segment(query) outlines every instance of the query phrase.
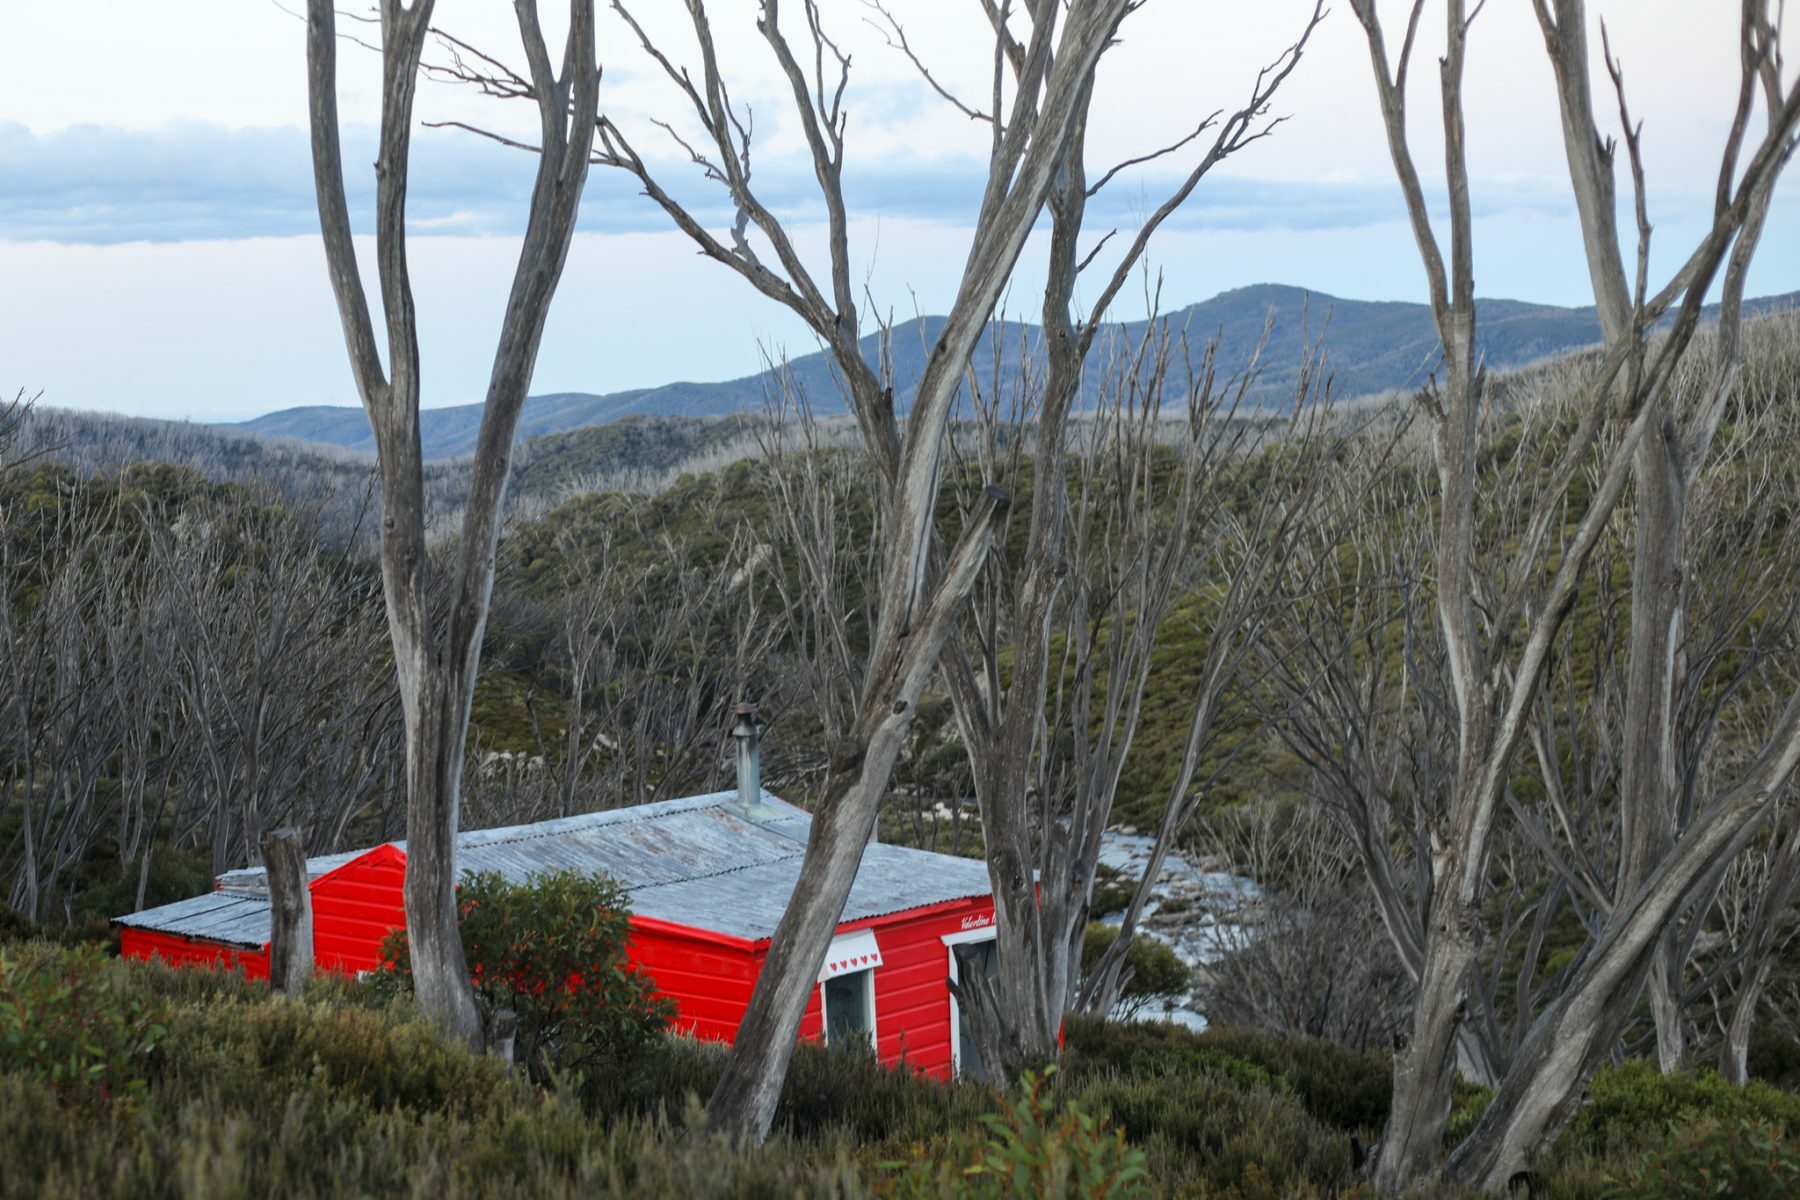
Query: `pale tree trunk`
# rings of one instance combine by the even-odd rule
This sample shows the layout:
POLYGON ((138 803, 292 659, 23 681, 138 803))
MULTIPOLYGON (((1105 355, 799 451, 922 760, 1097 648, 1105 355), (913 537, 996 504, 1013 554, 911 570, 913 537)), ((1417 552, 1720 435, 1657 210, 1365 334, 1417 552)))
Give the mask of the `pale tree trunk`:
MULTIPOLYGON (((1635 891, 1666 852, 1674 833, 1675 808, 1680 788, 1674 742, 1674 704, 1679 683, 1681 631, 1687 573, 1685 542, 1687 488, 1673 420, 1667 413, 1640 442, 1636 467, 1635 539, 1631 597, 1630 660, 1622 733, 1620 795, 1622 858, 1614 899, 1616 905, 1635 891)), ((1677 953, 1678 936, 1673 924, 1657 942, 1649 967, 1649 994, 1661 1069, 1666 1073, 1684 1068, 1687 1060, 1681 1000, 1684 957, 1677 953)))
MULTIPOLYGON (((1392 442, 1361 439, 1363 452, 1333 481, 1334 495, 1296 553, 1297 566, 1273 603, 1276 613, 1260 662, 1274 684, 1278 703, 1268 720, 1306 768, 1321 798, 1344 831, 1400 965, 1414 990, 1423 976, 1434 840, 1441 805, 1457 766, 1450 683, 1442 640, 1429 636, 1428 592, 1419 582, 1430 578, 1432 489, 1417 470, 1390 470, 1392 452, 1407 441, 1408 426, 1401 425, 1392 442)), ((1502 1068, 1507 1039, 1500 1035, 1491 980, 1479 979, 1482 988, 1469 988, 1456 1035, 1456 1073, 1466 1080, 1491 1087, 1502 1068)), ((1531 509, 1532 497, 1498 496, 1490 505, 1495 514, 1531 509)), ((1521 979, 1536 974, 1530 953, 1518 965, 1521 979)), ((1481 953, 1491 961, 1493 938, 1485 938, 1481 953)))
MULTIPOLYGON (((1684 625, 1690 569, 1687 541, 1689 492, 1707 462, 1719 413, 1728 402, 1735 368, 1744 271, 1758 239, 1767 204, 1765 191, 1751 187, 1747 213, 1726 281, 1727 296, 1721 319, 1719 381, 1707 407, 1695 415, 1670 412, 1668 391, 1653 396, 1658 422, 1638 444, 1628 676, 1620 755, 1621 862, 1613 898, 1620 905, 1645 882, 1681 830, 1684 775, 1676 750, 1676 698, 1682 688, 1684 625)), ((1619 249, 1611 142, 1603 141, 1593 117, 1584 1, 1534 0, 1558 84, 1565 140, 1603 332, 1610 345, 1642 336, 1633 321, 1644 291, 1644 256, 1641 249, 1635 306, 1619 249)), ((1686 951, 1673 921, 1645 965, 1660 1066, 1666 1073, 1688 1065, 1682 998, 1686 951)), ((1744 71, 1739 117, 1719 189, 1721 209, 1731 189, 1736 145, 1760 75, 1772 120, 1781 106, 1778 78, 1771 86, 1769 66, 1759 66, 1760 5, 1744 4, 1744 71)), ((1625 109, 1622 74, 1608 58, 1631 162, 1641 244, 1647 246, 1649 233, 1635 130, 1625 109)), ((1761 189, 1772 189, 1775 176, 1771 171, 1761 189)))
MULTIPOLYGON (((1668 848, 1678 787, 1673 731, 1685 572, 1684 542, 1686 487, 1673 414, 1662 411, 1638 445, 1634 474, 1635 497, 1629 664, 1622 729, 1620 796, 1622 859, 1612 902, 1619 904, 1636 889, 1668 848)), ((1636 341, 1643 332, 1634 327, 1636 308, 1619 244, 1613 142, 1602 140, 1595 120, 1584 0, 1533 0, 1558 86, 1565 149, 1603 336, 1609 347, 1636 341)), ((1658 945, 1649 990, 1662 1069, 1676 1070, 1685 1062, 1679 998, 1681 962, 1670 962, 1676 941, 1672 930, 1658 945)), ((1628 145, 1635 161, 1637 130, 1627 129, 1628 145)), ((1666 398, 1660 394, 1651 401, 1662 408, 1666 398)))
MULTIPOLYGON (((903 430, 889 382, 863 358, 842 178, 849 60, 827 33, 817 3, 799 9, 809 45, 796 54, 776 0, 762 0, 756 26, 793 94, 792 116, 809 152, 825 213, 829 280, 816 281, 781 220, 760 198, 750 172, 751 121, 729 98, 704 0, 685 0, 701 66, 684 69, 657 45, 624 5, 614 5, 663 79, 678 92, 703 132, 708 177, 726 192, 737 214, 730 233, 717 236, 672 196, 612 117, 601 117, 595 162, 629 173, 702 253, 735 271, 759 291, 799 315, 829 348, 875 468, 880 547, 878 618, 860 682, 844 689, 857 696, 857 714, 835 747, 795 894, 777 931, 709 1111, 712 1126, 732 1136, 760 1140, 769 1129, 805 1005, 876 820, 878 805, 955 611, 970 589, 1006 505, 995 496, 966 525, 943 570, 936 570, 936 507, 945 429, 970 357, 1044 204, 1101 56, 1132 4, 1129 0, 1075 0, 1070 4, 1031 2, 1011 18, 1030 27, 1021 42, 1002 19, 994 31, 996 84, 1005 80, 1002 59, 1018 52, 1011 100, 995 95, 988 181, 974 221, 974 237, 946 323, 932 346, 903 430)), ((492 82, 464 61, 445 72, 477 84, 492 82)))
MULTIPOLYGON (((1438 614, 1457 722, 1456 761, 1443 816, 1432 822, 1429 899, 1412 1034, 1396 1054, 1394 1099, 1373 1174, 1380 1189, 1395 1194, 1435 1171, 1449 1107, 1453 1051, 1478 946, 1492 841, 1512 763, 1545 672, 1552 643, 1575 600, 1580 579, 1619 498, 1644 431, 1661 427, 1657 399, 1692 337, 1705 287, 1758 207, 1755 197, 1779 167, 1792 116, 1771 101, 1771 133, 1745 168, 1746 183, 1733 190, 1729 172, 1743 137, 1745 111, 1733 133, 1713 229, 1676 277, 1653 299, 1646 299, 1641 258, 1632 339, 1611 345, 1574 437, 1562 449, 1497 591, 1480 579, 1474 554, 1476 467, 1483 385, 1476 360, 1472 236, 1461 99, 1463 64, 1472 15, 1462 0, 1448 0, 1440 79, 1449 198, 1450 253, 1447 270, 1406 138, 1406 73, 1425 2, 1414 3, 1398 59, 1391 63, 1373 0, 1355 0, 1354 11, 1365 30, 1391 154, 1426 271, 1444 354, 1444 383, 1426 394, 1442 496, 1435 559, 1438 614), (1553 571, 1540 559, 1578 466, 1595 444, 1609 397, 1627 426, 1606 457, 1586 512, 1566 540, 1553 571), (1679 296, 1685 301, 1675 330, 1646 365, 1637 340, 1679 296), (1550 577, 1539 592, 1531 576, 1541 571, 1550 577), (1475 617, 1476 591, 1482 591, 1482 621, 1475 617)), ((1532 1035, 1501 1083, 1531 1077, 1543 1045, 1532 1035)), ((1608 202, 1583 182, 1585 155, 1572 155, 1572 176, 1584 210, 1608 202)), ((1551 1085, 1549 1104, 1532 1103, 1546 1121, 1565 1111, 1572 1093, 1551 1085)), ((1567 1064, 1573 1081, 1592 1063, 1584 1043, 1567 1064)), ((1616 968, 1642 970, 1639 956, 1602 956, 1616 968)), ((1749 104, 1757 67, 1747 53, 1744 110, 1749 104)), ((1527 1120, 1516 1131, 1529 1142, 1546 1127, 1527 1120)), ((1656 694, 1655 677, 1639 676, 1643 697, 1656 694)), ((1627 138, 1641 197, 1634 128, 1627 138)), ((1755 233, 1737 246, 1747 264, 1755 233)), ((1657 897, 1672 913, 1682 897, 1657 897)), ((1590 1034, 1585 1021, 1564 1032, 1590 1034)))
POLYGON ((1414 5, 1400 55, 1392 67, 1372 2, 1359 0, 1352 6, 1366 33, 1388 140, 1426 270, 1444 357, 1443 399, 1432 401, 1432 441, 1442 497, 1434 558, 1438 572, 1437 605, 1457 713, 1457 763, 1450 785, 1448 828, 1429 846, 1431 888, 1411 1033, 1395 1053, 1393 1099, 1375 1167, 1375 1182, 1385 1192, 1398 1192, 1430 1169, 1440 1153, 1455 1067, 1455 1046, 1479 929, 1479 899, 1491 826, 1492 797, 1482 794, 1484 778, 1496 763, 1483 649, 1477 641, 1473 591, 1477 426, 1483 383, 1476 366, 1471 224, 1461 102, 1461 84, 1468 25, 1462 0, 1446 3, 1447 48, 1441 64, 1444 129, 1451 207, 1451 252, 1448 272, 1427 215, 1423 192, 1406 140, 1406 74, 1423 3, 1414 5))
POLYGON ((1741 978, 1740 987, 1720 1048, 1718 1069, 1722 1077, 1736 1086, 1745 1086, 1749 1080, 1748 1053, 1757 1010, 1774 967, 1773 959, 1764 957, 1747 967, 1741 978))
POLYGON ((750 1004, 740 1024, 727 1069, 708 1107, 712 1126, 733 1136, 761 1140, 772 1122, 801 1019, 875 825, 880 800, 905 738, 917 700, 936 665, 936 653, 948 634, 955 608, 966 598, 1007 507, 1004 497, 994 496, 970 518, 930 606, 919 615, 904 644, 888 646, 885 656, 872 663, 863 709, 846 742, 852 753, 832 761, 825 795, 814 814, 797 886, 776 930, 750 1004))
POLYGON ((1800 693, 1795 694, 1756 762, 1681 836, 1630 900, 1615 911, 1562 995, 1539 1016, 1479 1123, 1447 1161, 1445 1175, 1454 1182, 1499 1191, 1571 1119, 1581 1103, 1588 1079, 1611 1051, 1623 1009, 1628 1009, 1666 924, 1679 910, 1691 888, 1738 853, 1769 813, 1771 792, 1790 776, 1800 758, 1800 693))
MULTIPOLYGON (((1744 279, 1759 236, 1770 194, 1800 124, 1800 86, 1783 98, 1774 70, 1774 28, 1757 3, 1745 3, 1742 37, 1744 75, 1739 113, 1724 155, 1713 228, 1673 283, 1686 293, 1675 328, 1654 352, 1649 374, 1686 351, 1710 280, 1724 267, 1724 295, 1712 378, 1703 392, 1690 435, 1672 431, 1663 412, 1652 435, 1671 451, 1667 462, 1656 450, 1640 459, 1640 500, 1648 500, 1649 524, 1639 516, 1643 574, 1634 573, 1634 585, 1674 586, 1674 593, 1634 600, 1631 669, 1647 724, 1626 730, 1628 751, 1639 753, 1637 792, 1622 791, 1621 806, 1627 829, 1617 903, 1564 992, 1539 1015, 1483 1118, 1445 1166, 1449 1178, 1486 1189, 1502 1187, 1573 1116, 1592 1071, 1609 1055, 1659 954, 1672 944, 1668 930, 1698 890, 1708 885, 1769 816, 1772 792, 1784 785, 1800 756, 1800 692, 1790 702, 1750 768, 1707 809, 1674 837, 1666 779, 1648 777, 1645 762, 1664 772, 1673 752, 1652 743, 1670 738, 1667 688, 1677 677, 1681 574, 1685 566, 1679 526, 1658 524, 1681 519, 1684 495, 1696 478, 1735 382, 1744 279), (1770 129, 1739 175, 1735 169, 1758 82, 1762 83, 1770 129), (1665 489, 1676 497, 1665 505, 1655 493, 1665 489)), ((1660 1005, 1659 1057, 1666 1063, 1681 1056, 1674 973, 1683 964, 1665 961, 1655 974, 1667 991, 1660 1005)), ((1648 244, 1635 130, 1626 135, 1639 200, 1640 242, 1648 244)), ((1648 326, 1640 265, 1635 335, 1648 326)), ((1559 20, 1566 24, 1581 19, 1579 2, 1560 5, 1559 20)), ((1554 60, 1558 53, 1558 32, 1539 5, 1554 60)), ((1663 388, 1647 391, 1646 411, 1659 408, 1663 388)), ((1623 107, 1622 81, 1615 67, 1612 75, 1623 107)), ((1560 80, 1575 73, 1558 58, 1560 80)), ((1600 223, 1583 221, 1591 242, 1600 223)))
MULTIPOLYGON (((1045 729, 1052 643, 1059 629, 1059 609, 1088 594, 1066 578, 1092 568, 1087 555, 1069 550, 1069 419, 1084 385, 1087 362, 1111 304, 1142 260, 1151 238, 1217 163, 1271 132, 1265 107, 1297 64, 1323 12, 1317 4, 1297 40, 1256 78, 1248 101, 1223 121, 1209 147, 1179 186, 1142 224, 1082 316, 1075 316, 1076 283, 1098 253, 1081 248, 1087 202, 1129 163, 1108 170, 1090 187, 1085 158, 1090 91, 1082 94, 1062 165, 1046 199, 1051 218, 1048 276, 1041 309, 1047 368, 1039 395, 1025 395, 1011 418, 1012 427, 1032 426, 1032 508, 1020 573, 1006 596, 991 595, 969 609, 983 654, 979 675, 956 646, 946 657, 944 674, 974 782, 996 910, 997 972, 993 1003, 965 1006, 972 1026, 987 1045, 982 1062, 1008 1069, 1056 1057, 1064 1012, 1077 1001, 1081 954, 1101 840, 1135 732, 1156 629, 1185 564, 1201 473, 1193 468, 1209 456, 1191 410, 1185 474, 1174 498, 1168 540, 1143 539, 1118 552, 1142 559, 1114 564, 1119 578, 1141 581, 1131 594, 1144 602, 1135 612, 1118 600, 1114 629, 1137 622, 1132 654, 1112 654, 1105 680, 1111 699, 1094 746, 1087 726, 1067 731, 1083 745, 1072 779, 1055 782, 1040 760, 1056 733, 1045 729), (1002 639, 1010 649, 1010 677, 1002 688, 1002 639)), ((1150 430, 1159 416, 1170 348, 1164 332, 1151 332, 1139 348, 1123 348, 1126 370, 1102 385, 1097 423, 1110 426, 1130 457, 1137 415, 1126 415, 1134 397, 1148 406, 1150 430), (1151 397, 1135 397, 1144 382, 1140 364, 1148 364, 1151 397)), ((1129 919, 1109 951, 1108 974, 1114 983, 1137 926, 1129 919)), ((900 23, 878 4, 894 44, 913 57, 900 23)), ((1024 69, 1024 49, 1012 42, 1006 60, 1015 76, 1024 69)), ((1170 839, 1185 809, 1185 788, 1170 809, 1170 839)), ((1216 118, 1208 118, 1186 139, 1151 156, 1167 154, 1204 132, 1216 118)), ((1152 881, 1168 846, 1162 844, 1147 878, 1152 881)), ((1097 435, 1091 453, 1106 454, 1097 435)), ((1084 491, 1075 504, 1093 503, 1084 491)))
POLYGON ((1750 921, 1749 942, 1743 949, 1743 962, 1739 970, 1739 985, 1720 1050, 1719 1071, 1729 1081, 1741 1087, 1749 1080, 1748 1049, 1758 1010, 1778 962, 1776 939, 1779 925, 1788 918, 1796 894, 1800 889, 1800 821, 1790 815, 1788 827, 1774 850, 1750 921))
POLYGON ((269 980, 272 988, 290 996, 299 996, 313 973, 313 923, 303 841, 298 830, 290 827, 267 832, 262 839, 271 921, 271 938, 269 954, 269 980))
POLYGON ((417 324, 407 259, 405 209, 413 103, 434 0, 383 0, 380 11, 383 65, 382 112, 377 178, 377 261, 389 359, 384 369, 358 267, 346 202, 336 94, 336 15, 330 0, 308 0, 308 74, 315 183, 327 261, 353 372, 377 445, 381 491, 380 562, 406 730, 408 868, 404 888, 413 976, 420 1008, 458 1042, 479 1051, 484 1037, 458 929, 456 850, 464 744, 493 580, 499 521, 517 420, 524 402, 548 311, 568 253, 595 133, 599 89, 592 0, 571 0, 569 34, 560 74, 552 63, 538 23, 535 0, 515 0, 515 12, 531 77, 524 94, 534 99, 540 116, 540 156, 521 253, 506 307, 487 392, 453 576, 441 592, 448 614, 434 621, 428 562, 419 422, 421 371, 417 324))
MULTIPOLYGON (((824 800, 815 814, 799 884, 778 929, 708 1114, 713 1127, 735 1137, 761 1140, 769 1129, 804 1009, 875 824, 880 802, 925 682, 933 672, 958 607, 966 600, 1005 506, 992 498, 971 517, 934 590, 929 584, 944 433, 966 366, 1049 192, 1091 88, 1095 67, 1130 5, 1120 0, 1071 4, 1059 39, 1057 5, 1033 5, 1030 41, 1022 48, 1013 111, 1004 129, 996 122, 990 178, 956 300, 928 359, 892 470, 884 514, 879 614, 855 724, 831 765, 824 800)), ((867 438, 892 424, 891 396, 882 411, 859 414, 867 438)), ((789 71, 803 109, 811 108, 803 74, 789 71)), ((831 161, 826 136, 814 134, 815 159, 831 161)), ((774 24, 774 4, 765 4, 765 36, 774 24)), ((885 456, 877 443, 870 447, 879 462, 885 456)))

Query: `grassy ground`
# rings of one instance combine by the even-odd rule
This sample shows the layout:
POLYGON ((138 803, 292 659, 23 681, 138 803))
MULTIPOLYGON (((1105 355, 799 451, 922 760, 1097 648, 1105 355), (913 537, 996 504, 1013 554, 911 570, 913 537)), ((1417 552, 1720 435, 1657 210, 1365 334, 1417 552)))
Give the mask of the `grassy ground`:
MULTIPOLYGON (((1054 1174, 1068 1195, 1266 1197, 1364 1196, 1354 1165, 1386 1115, 1388 1062, 1300 1039, 1071 1020, 1065 1063, 1038 1088, 1036 1105, 971 1085, 944 1086, 812 1045, 798 1052, 771 1141, 759 1149, 732 1148, 704 1135, 697 1114, 719 1068, 718 1050, 672 1037, 642 1062, 610 1079, 535 1090, 500 1065, 446 1046, 403 1004, 379 1005, 350 985, 321 985, 303 1002, 287 1002, 230 976, 112 960, 97 951, 26 942, 0 946, 0 1198, 182 1198, 370 1196, 467 1197, 1006 1196, 1039 1194, 1054 1174)), ((1701 1118, 1761 1117, 1780 1130, 1800 1123, 1800 1097, 1762 1084, 1740 1092, 1704 1075, 1669 1081, 1630 1065, 1596 1080, 1592 1103, 1542 1165, 1542 1195, 1601 1197, 1652 1149, 1701 1118)), ((1453 1126, 1467 1128, 1484 1097, 1462 1094, 1453 1126)))

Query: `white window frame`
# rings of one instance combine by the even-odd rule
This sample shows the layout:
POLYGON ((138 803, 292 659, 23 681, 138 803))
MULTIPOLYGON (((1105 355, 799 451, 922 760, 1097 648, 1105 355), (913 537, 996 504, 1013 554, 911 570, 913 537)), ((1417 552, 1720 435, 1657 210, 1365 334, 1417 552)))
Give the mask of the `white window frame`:
POLYGON ((883 961, 878 939, 873 929, 862 929, 839 934, 832 939, 817 980, 822 983, 833 976, 882 967, 883 961), (844 966, 843 970, 834 970, 834 964, 844 966), (865 963, 853 967, 850 963, 865 963))
MULTIPOLYGON (((868 1034, 871 1048, 879 1054, 878 1015, 876 1005, 876 990, 874 985, 875 967, 871 966, 854 972, 845 972, 832 978, 861 974, 864 978, 865 1002, 869 1018, 868 1034)), ((819 990, 821 1019, 821 1041, 828 1045, 830 1041, 830 1021, 827 1001, 826 980, 816 984, 819 990)))
MULTIPOLYGON (((955 951, 956 945, 996 940, 998 927, 992 923, 985 926, 944 935, 940 939, 945 948, 948 958, 948 978, 952 981, 959 981, 957 957, 955 951)), ((960 1034, 960 1009, 954 992, 949 994, 950 1008, 950 1037, 952 1056, 953 1076, 961 1078, 962 1070, 960 1034)))

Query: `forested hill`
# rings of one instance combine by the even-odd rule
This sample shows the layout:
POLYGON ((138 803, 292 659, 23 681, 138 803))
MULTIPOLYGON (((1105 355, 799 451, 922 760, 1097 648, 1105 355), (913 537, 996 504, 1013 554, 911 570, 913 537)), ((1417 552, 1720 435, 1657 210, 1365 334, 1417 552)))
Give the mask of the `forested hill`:
MULTIPOLYGON (((1238 288, 1166 316, 1171 329, 1185 331, 1193 348, 1217 336, 1221 371, 1235 371, 1251 358, 1267 322, 1272 322, 1258 380, 1248 395, 1252 403, 1283 409, 1293 396, 1308 340, 1322 336, 1339 398, 1355 398, 1419 384, 1435 361, 1438 342, 1428 307, 1422 304, 1356 301, 1273 284, 1238 288)), ((775 387, 775 375, 766 372, 719 383, 682 382, 609 394, 557 393, 528 400, 517 433, 521 440, 640 415, 704 417, 760 410, 775 387)), ((1598 340, 1595 311, 1497 299, 1481 301, 1478 327, 1487 363, 1498 370, 1514 367, 1598 340)), ((361 408, 316 406, 283 410, 240 424, 239 429, 361 451, 374 450, 361 408)), ((1041 331, 1034 325, 1009 322, 997 325, 979 346, 974 367, 978 379, 1016 382, 1023 366, 1041 361, 1041 331)), ((422 433, 427 456, 444 459, 472 452, 480 420, 480 404, 431 409, 422 414, 422 433)), ((942 317, 923 317, 902 324, 893 331, 891 350, 900 407, 907 407, 942 317)), ((825 354, 815 353, 791 360, 789 375, 819 413, 844 409, 825 354)), ((1800 308, 1800 291, 1750 302, 1755 312, 1800 308)), ((1107 370, 1107 354, 1097 353, 1088 360, 1091 376, 1107 370)), ((876 335, 863 339, 863 351, 873 362, 880 350, 876 335)), ((1145 332, 1146 322, 1116 327, 1134 341, 1145 332)))

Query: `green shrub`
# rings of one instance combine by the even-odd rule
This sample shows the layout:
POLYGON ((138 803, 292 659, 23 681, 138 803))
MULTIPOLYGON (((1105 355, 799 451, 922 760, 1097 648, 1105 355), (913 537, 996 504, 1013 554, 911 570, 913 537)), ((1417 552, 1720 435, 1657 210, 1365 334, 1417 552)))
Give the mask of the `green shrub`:
POLYGON ((1122 1132, 1070 1101, 1058 1108, 1046 1084, 1057 1068, 1051 1066, 1042 1077, 1027 1070, 1020 1079, 1015 1100, 1005 1110, 981 1117, 982 1130, 954 1139, 950 1151, 934 1162, 914 1158, 895 1178, 885 1193, 908 1200, 955 1196, 979 1200, 1063 1200, 1133 1200, 1150 1195, 1144 1152, 1128 1146, 1122 1132))
POLYGON ((43 930, 34 922, 7 904, 0 902, 0 944, 26 941, 43 936, 43 930))
POLYGON ((1225 1077, 1244 1087, 1282 1086, 1273 1074, 1224 1048, 1208 1044, 1200 1034, 1169 1022, 1121 1023, 1073 1013, 1065 1019, 1065 1066, 1077 1077, 1114 1074, 1147 1079, 1206 1071, 1225 1077))
POLYGON ((167 1030, 165 1007, 129 987, 126 968, 91 946, 59 951, 28 946, 0 952, 0 1071, 17 1072, 42 1081, 65 1103, 94 1106, 137 1093, 145 1087, 142 1071, 167 1030))
POLYGON ((1442 1140, 1444 1147, 1450 1149, 1461 1143, 1474 1129, 1492 1101, 1494 1088, 1476 1085, 1459 1078, 1453 1080, 1451 1110, 1445 1125, 1442 1140))
POLYGON ((1754 1080, 1745 1087, 1735 1087, 1713 1072, 1662 1074, 1654 1063, 1634 1061, 1597 1072, 1590 1084, 1587 1102, 1559 1143, 1559 1148, 1602 1153, 1620 1147, 1633 1149, 1660 1139, 1669 1126, 1711 1119, 1727 1122, 1756 1118, 1800 1131, 1800 1097, 1754 1080))
POLYGON ((1088 1078, 1072 1091, 1086 1110, 1109 1117, 1148 1158, 1153 1178, 1174 1193, 1222 1194, 1243 1184, 1254 1169, 1271 1195, 1282 1195, 1310 1184, 1332 1188, 1346 1185, 1354 1172, 1349 1134, 1314 1119, 1296 1096, 1277 1079, 1249 1082, 1234 1070, 1200 1067, 1158 1076, 1102 1075, 1088 1078))
POLYGON ((737 1148, 700 1135, 694 1125, 634 1117, 599 1126, 565 1098, 516 1089, 503 1107, 476 1117, 380 1107, 318 1087, 302 1087, 265 1105, 244 1106, 210 1091, 163 1090, 140 1119, 115 1123, 70 1119, 36 1081, 0 1073, 0 1200, 236 1200, 277 1195, 288 1200, 324 1200, 346 1196, 427 1197, 437 1200, 591 1200, 597 1197, 733 1200, 744 1197, 848 1200, 867 1193, 842 1147, 811 1153, 779 1141, 762 1148, 737 1148))
POLYGON ((950 1130, 970 1130, 997 1108, 994 1093, 986 1086, 970 1082, 942 1083, 906 1069, 884 1066, 865 1042, 853 1042, 837 1045, 807 1043, 796 1047, 776 1114, 776 1126, 795 1138, 813 1140, 829 1134, 841 1134, 858 1142, 911 1142, 950 1130))
POLYGON ((1707 1118, 1689 1125, 1671 1127, 1668 1145, 1653 1149, 1608 1182, 1613 1185, 1607 1196, 1619 1200, 1674 1200, 1678 1198, 1725 1196, 1738 1200, 1782 1200, 1800 1193, 1800 1143, 1777 1123, 1757 1118, 1739 1118, 1731 1122, 1707 1118))
POLYGON ((1752 1077, 1790 1091, 1800 1090, 1800 1040, 1791 1033, 1771 1026, 1768 1022, 1760 1022, 1753 1029, 1748 1047, 1747 1064, 1752 1077))
POLYGON ((1315 1118, 1340 1129, 1378 1131, 1386 1122, 1391 1100, 1392 1064, 1388 1055, 1350 1050, 1326 1041, 1298 1036, 1280 1036, 1229 1028, 1216 1028, 1199 1035, 1203 1045, 1235 1056, 1280 1078, 1315 1118))
POLYGON ((1104 915, 1124 911, 1136 890, 1137 879, 1126 872, 1103 863, 1097 863, 1095 871, 1095 882, 1090 898, 1090 912, 1096 915, 1104 915))
POLYGON ((324 1100, 351 1100, 377 1109, 452 1114, 470 1119, 515 1101, 525 1088, 498 1058, 474 1056, 448 1042, 406 1006, 377 1010, 322 994, 298 1003, 272 1003, 266 997, 247 1003, 217 1003, 175 1009, 171 1030, 163 1043, 159 1083, 181 1094, 203 1094, 251 1109, 279 1104, 298 1091, 313 1090, 324 1100))
MULTIPOLYGON (((517 1016, 517 1057, 540 1084, 559 1073, 584 1076, 594 1088, 633 1089, 641 1086, 641 1073, 673 1014, 673 1002, 656 994, 651 980, 626 959, 630 901, 620 884, 600 876, 567 871, 535 875, 522 884, 510 884, 497 872, 477 873, 464 878, 458 892, 462 939, 478 997, 487 1014, 510 1008, 517 1016)), ((411 981, 404 930, 396 930, 384 945, 384 958, 395 979, 411 981)))
POLYGON ((1205 1070, 1234 1080, 1244 1087, 1266 1083, 1291 1092, 1314 1119, 1347 1131, 1376 1131, 1386 1122, 1391 1092, 1391 1064, 1385 1055, 1354 1052, 1320 1040, 1221 1027, 1199 1033, 1168 1023, 1117 1024, 1072 1014, 1064 1024, 1070 1071, 1112 1070, 1133 1077, 1153 1077, 1205 1070))
POLYGON ((724 1043, 703 1040, 670 1030, 648 1054, 639 1073, 639 1084, 634 1090, 618 1089, 598 1098, 599 1108, 608 1113, 647 1116, 681 1113, 692 1098, 703 1102, 712 1093, 723 1070, 726 1051, 724 1043))
MULTIPOLYGON (((1125 968, 1130 974, 1122 990, 1121 1008, 1128 1019, 1152 1006, 1165 1006, 1184 996, 1193 987, 1193 972, 1168 943, 1149 935, 1138 933, 1126 951, 1125 968)), ((1118 936, 1118 928, 1099 922, 1091 922, 1085 929, 1081 963, 1083 973, 1091 971, 1118 936)))

